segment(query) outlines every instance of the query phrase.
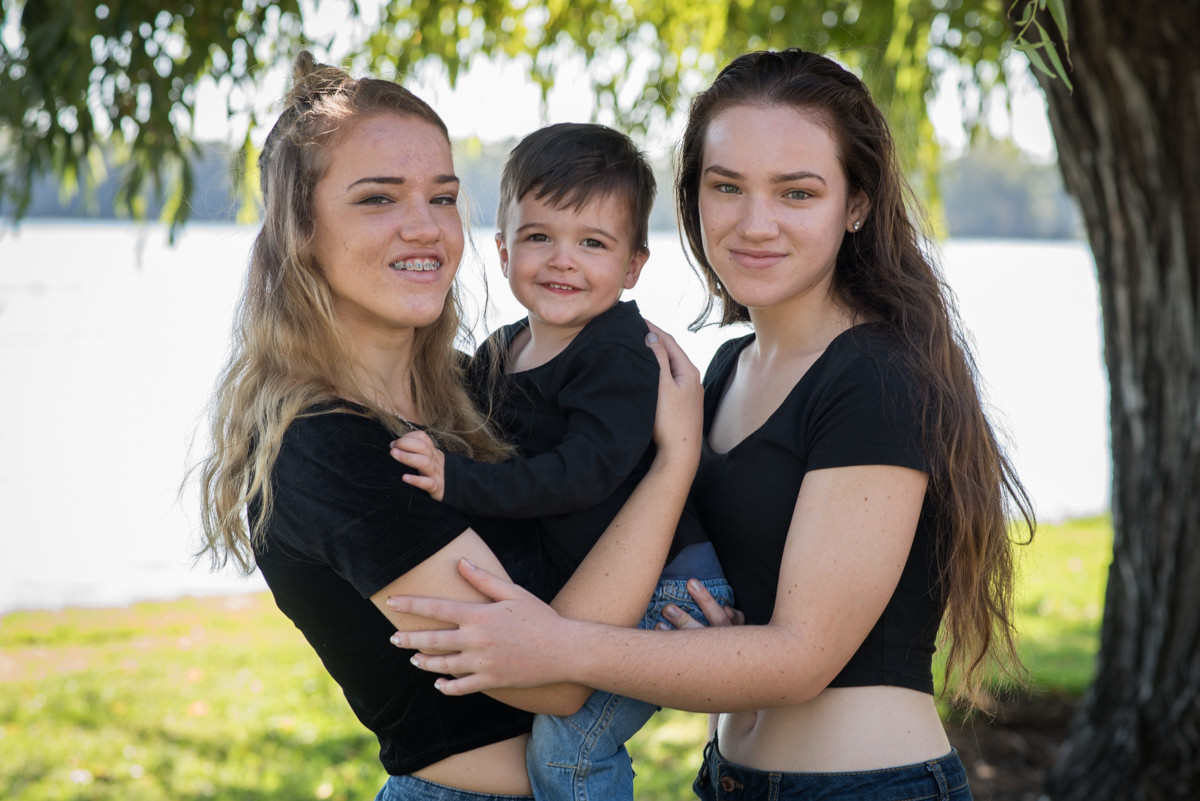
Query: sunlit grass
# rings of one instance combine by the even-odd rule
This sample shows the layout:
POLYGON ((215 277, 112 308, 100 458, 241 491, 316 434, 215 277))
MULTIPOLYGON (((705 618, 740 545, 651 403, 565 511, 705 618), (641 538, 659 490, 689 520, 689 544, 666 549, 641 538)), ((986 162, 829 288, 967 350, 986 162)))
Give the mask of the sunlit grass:
POLYGON ((16 613, 0 618, 0 753, 0 787, 4 798, 39 799, 355 799, 372 796, 383 780, 374 742, 349 711, 340 692, 296 630, 278 612, 268 596, 254 595, 220 599, 189 599, 168 603, 140 604, 127 609, 16 613))
MULTIPOLYGON (((122 609, 75 609, 56 612, 19 612, 0 617, 0 797, 36 801, 63 799, 101 801, 194 801, 201 799, 372 799, 384 779, 374 738, 363 729, 307 644, 265 594, 141 604, 122 609)), ((1111 553, 1111 527, 1106 517, 1043 527, 1024 555, 1018 614, 1021 652, 1036 689, 1079 694, 1092 676, 1104 582, 1111 553)), ((707 728, 705 716, 663 711, 629 745, 636 761, 638 801, 665 801, 689 797, 707 728)))
POLYGON ((1038 530, 1033 545, 1022 550, 1020 590, 1018 594, 1017 621, 1019 651, 1035 689, 1063 691, 1071 695, 1079 695, 1086 689, 1094 673, 1094 656, 1098 649, 1100 624, 1108 569, 1112 555, 1112 529, 1110 517, 1104 516, 1045 526, 1038 530))

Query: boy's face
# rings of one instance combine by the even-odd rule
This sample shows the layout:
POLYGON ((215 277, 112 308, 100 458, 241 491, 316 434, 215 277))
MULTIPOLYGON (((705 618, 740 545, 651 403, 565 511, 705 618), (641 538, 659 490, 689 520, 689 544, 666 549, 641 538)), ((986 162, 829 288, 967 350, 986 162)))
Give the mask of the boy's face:
POLYGON ((496 238, 502 270, 515 297, 529 313, 531 329, 552 327, 574 335, 589 321, 616 305, 622 290, 634 287, 649 253, 633 241, 631 221, 626 207, 614 196, 598 196, 580 210, 556 208, 536 198, 531 190, 514 205, 496 238))

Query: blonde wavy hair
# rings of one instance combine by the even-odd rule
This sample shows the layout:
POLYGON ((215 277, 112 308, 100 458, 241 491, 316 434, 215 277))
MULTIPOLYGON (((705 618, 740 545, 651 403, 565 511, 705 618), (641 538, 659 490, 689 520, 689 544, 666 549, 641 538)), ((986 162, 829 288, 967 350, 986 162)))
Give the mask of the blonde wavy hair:
MULTIPOLYGON (((204 543, 197 558, 209 557, 214 567, 225 565, 231 557, 247 573, 254 568, 253 546, 274 506, 270 477, 285 432, 293 421, 322 405, 350 399, 398 436, 408 430, 393 411, 379 406, 377 394, 358 377, 356 351, 334 314, 330 288, 312 253, 314 189, 328 167, 330 152, 347 120, 382 114, 415 117, 435 125, 448 139, 447 127, 431 107, 395 82, 368 78, 353 79, 343 70, 316 63, 309 52, 301 52, 293 64, 293 83, 280 116, 268 136, 259 160, 265 221, 253 245, 245 287, 238 306, 231 355, 218 380, 211 406, 211 452, 198 466, 204 543), (251 503, 258 507, 250 520, 251 503)), ((456 282, 437 322, 415 331, 410 395, 417 414, 441 448, 487 461, 496 461, 510 453, 472 404, 463 386, 462 355, 453 347, 463 313, 456 282)))

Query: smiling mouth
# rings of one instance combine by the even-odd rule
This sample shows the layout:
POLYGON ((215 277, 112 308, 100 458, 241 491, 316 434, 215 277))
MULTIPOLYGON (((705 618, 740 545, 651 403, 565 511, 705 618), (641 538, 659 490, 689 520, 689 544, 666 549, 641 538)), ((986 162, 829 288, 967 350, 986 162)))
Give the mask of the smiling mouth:
POLYGON ((419 272, 434 271, 440 268, 441 264, 441 260, 427 259, 416 259, 393 262, 389 266, 392 270, 401 271, 410 271, 419 272))
POLYGON ((578 291, 577 287, 562 284, 552 283, 547 283, 543 285, 547 287, 547 288, 562 291, 578 291))

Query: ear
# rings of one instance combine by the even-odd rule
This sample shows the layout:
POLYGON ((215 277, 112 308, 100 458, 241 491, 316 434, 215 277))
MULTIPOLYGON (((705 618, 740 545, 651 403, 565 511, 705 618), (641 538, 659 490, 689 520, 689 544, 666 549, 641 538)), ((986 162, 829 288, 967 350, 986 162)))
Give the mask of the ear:
POLYGON ((623 289, 632 289, 636 284, 639 278, 642 269, 648 259, 650 254, 647 246, 641 246, 635 250, 626 270, 623 285, 623 289))
POLYGON ((501 271, 504 277, 508 278, 508 261, 509 255, 503 232, 497 232, 494 236, 494 240, 497 248, 500 262, 501 271))
POLYGON ((871 203, 865 192, 859 190, 851 197, 847 207, 846 229, 847 233, 856 233, 865 224, 871 210, 871 203), (862 223, 856 229, 856 223, 862 223))

